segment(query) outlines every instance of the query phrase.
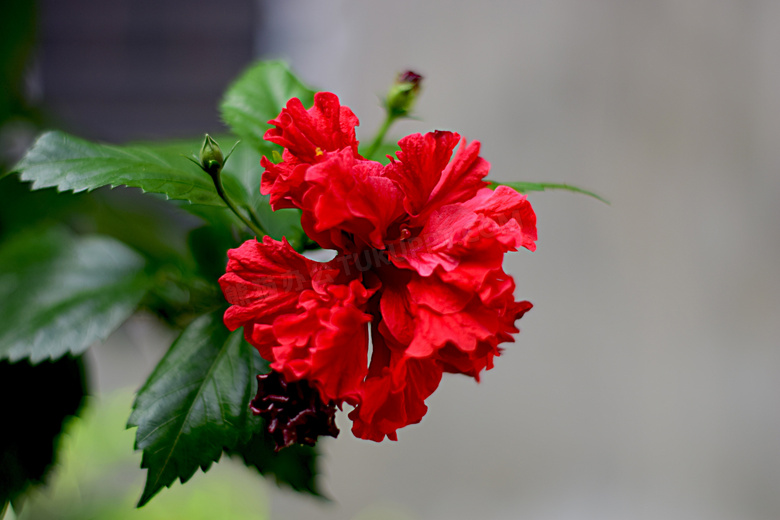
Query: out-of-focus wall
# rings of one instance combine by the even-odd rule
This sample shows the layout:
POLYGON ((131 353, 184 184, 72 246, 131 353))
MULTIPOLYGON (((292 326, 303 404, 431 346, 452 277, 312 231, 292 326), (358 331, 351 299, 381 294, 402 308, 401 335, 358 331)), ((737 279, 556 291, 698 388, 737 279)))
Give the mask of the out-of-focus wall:
POLYGON ((217 101, 227 84, 251 61, 257 9, 252 0, 189 0, 185 1, 123 0, 96 2, 89 0, 39 0, 40 40, 34 79, 34 93, 56 124, 84 137, 119 142, 130 140, 194 136, 225 131, 218 117, 217 101))
POLYGON ((537 306, 519 323, 523 330, 480 384, 450 375, 428 402, 430 411, 421 424, 399 431, 399 442, 376 444, 352 438, 344 416, 339 440, 326 439, 325 483, 336 503, 323 504, 273 490, 274 518, 554 519, 641 520, 646 519, 759 520, 780 518, 780 206, 780 3, 775 1, 723 0, 492 2, 430 0, 362 1, 287 0, 262 2, 266 18, 258 33, 267 56, 288 58, 306 81, 337 93, 361 118, 362 139, 369 139, 382 117, 377 101, 397 71, 410 67, 426 76, 424 93, 416 108, 420 120, 397 125, 396 135, 442 127, 481 141, 495 179, 566 182, 592 189, 613 201, 611 206, 563 192, 531 194, 539 221, 538 252, 512 254, 506 265, 518 283, 518 294, 537 306))

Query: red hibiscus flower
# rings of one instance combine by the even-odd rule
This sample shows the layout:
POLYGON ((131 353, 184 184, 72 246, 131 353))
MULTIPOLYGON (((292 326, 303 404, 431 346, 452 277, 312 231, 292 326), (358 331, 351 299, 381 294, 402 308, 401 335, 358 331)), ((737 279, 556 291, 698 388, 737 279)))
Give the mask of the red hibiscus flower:
MULTIPOLYGON (((290 100, 264 137, 284 147, 283 161, 277 165, 263 157, 262 193, 270 195, 272 208, 299 207, 304 231, 323 248, 337 250, 336 259, 321 264, 296 253, 285 240, 251 240, 229 252, 227 272, 219 281, 230 305, 224 320, 231 331, 243 326, 245 336, 286 383, 303 382, 329 410, 346 403, 355 407, 349 414, 354 435, 370 440, 397 439, 396 429, 421 421, 427 410, 424 400, 434 392, 445 372, 478 377, 501 352, 499 344, 513 341, 516 320, 531 308, 531 303, 514 299, 515 281, 501 269, 504 253, 521 248, 536 249, 535 213, 524 196, 504 186, 491 191, 484 180, 490 165, 479 156, 479 142, 468 143, 452 131, 409 135, 399 142, 400 150, 388 166, 360 157, 354 132, 359 120, 330 93, 317 93, 312 108, 305 110, 298 99, 290 100)), ((284 399, 263 399, 263 388, 271 385, 263 382, 253 409, 273 409, 275 427, 284 428, 276 417, 293 417, 280 445, 313 441, 300 425, 315 412, 278 414, 284 399)), ((317 428, 325 434, 334 433, 321 411, 317 428)), ((316 400, 300 397, 298 401, 312 403, 316 400)))

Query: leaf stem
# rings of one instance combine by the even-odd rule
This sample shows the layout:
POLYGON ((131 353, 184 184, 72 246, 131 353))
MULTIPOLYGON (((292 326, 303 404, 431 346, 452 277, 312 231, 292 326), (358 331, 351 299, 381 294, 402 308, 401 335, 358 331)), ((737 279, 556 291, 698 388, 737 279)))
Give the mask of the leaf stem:
POLYGON ((365 155, 365 159, 370 160, 374 155, 383 142, 388 130, 399 116, 394 114, 388 109, 387 115, 382 125, 376 135, 365 155))
POLYGON ((216 190, 221 199, 224 201, 231 210, 250 230, 256 234, 257 238, 261 237, 267 234, 259 225, 257 225, 245 217, 238 209, 229 197, 222 186, 221 175, 217 174, 212 176, 216 190))

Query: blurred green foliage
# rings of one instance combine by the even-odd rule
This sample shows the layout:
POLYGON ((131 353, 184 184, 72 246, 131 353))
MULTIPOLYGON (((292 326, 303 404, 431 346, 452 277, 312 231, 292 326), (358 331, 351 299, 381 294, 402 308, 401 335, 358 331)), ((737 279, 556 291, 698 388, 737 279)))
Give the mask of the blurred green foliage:
POLYGON ((69 419, 62 441, 59 467, 47 488, 37 489, 29 494, 29 500, 16 513, 17 520, 122 520, 143 519, 148 520, 180 518, 191 520, 210 520, 224 518, 235 520, 268 518, 267 486, 247 468, 228 460, 214 467, 207 478, 204 474, 196 474, 186 486, 175 484, 169 491, 141 509, 133 509, 143 482, 143 475, 138 470, 141 454, 133 452, 134 432, 123 428, 133 397, 132 392, 128 390, 97 398, 89 398, 81 417, 69 419))

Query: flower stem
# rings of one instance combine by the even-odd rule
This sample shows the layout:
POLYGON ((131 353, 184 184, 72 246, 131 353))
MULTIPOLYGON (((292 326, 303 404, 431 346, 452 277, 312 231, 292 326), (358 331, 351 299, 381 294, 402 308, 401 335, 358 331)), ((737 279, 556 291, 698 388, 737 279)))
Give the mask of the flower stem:
POLYGON ((221 175, 211 175, 217 192, 220 197, 237 217, 254 233, 255 233, 257 238, 261 237, 267 234, 262 228, 251 221, 244 216, 230 199, 223 188, 221 180, 221 175))
POLYGON ((390 111, 388 110, 386 118, 383 123, 373 141, 364 155, 365 159, 370 161, 381 145, 389 129, 398 117, 390 111))

